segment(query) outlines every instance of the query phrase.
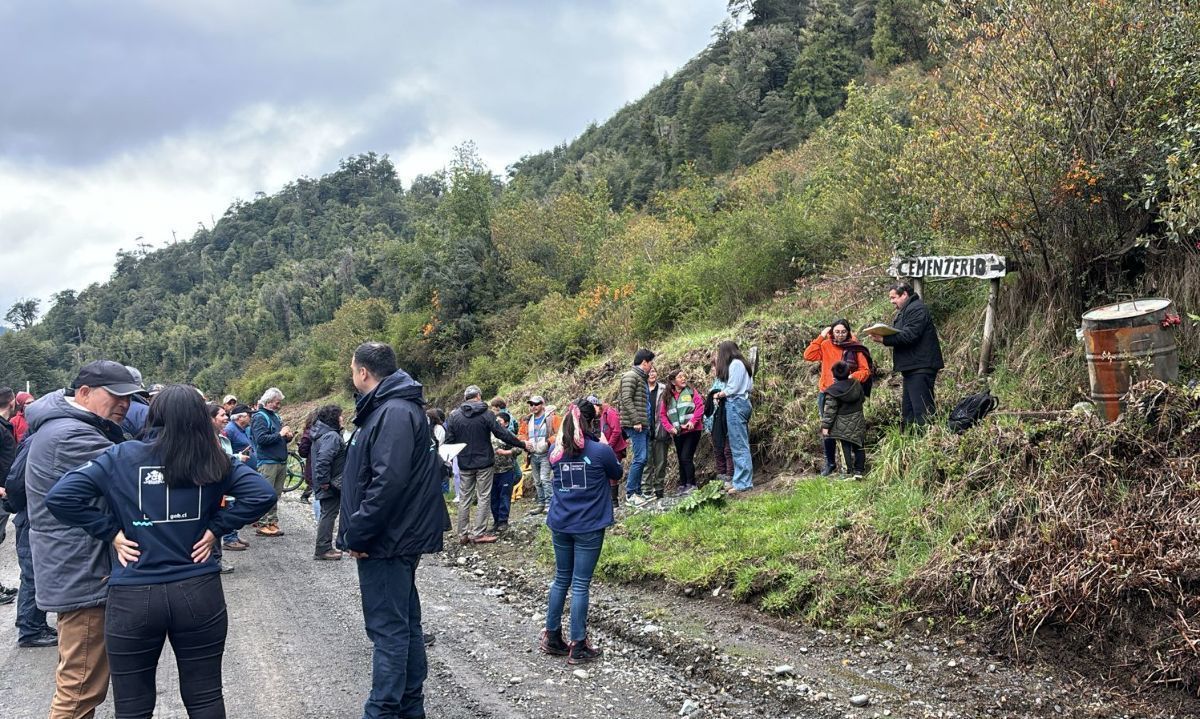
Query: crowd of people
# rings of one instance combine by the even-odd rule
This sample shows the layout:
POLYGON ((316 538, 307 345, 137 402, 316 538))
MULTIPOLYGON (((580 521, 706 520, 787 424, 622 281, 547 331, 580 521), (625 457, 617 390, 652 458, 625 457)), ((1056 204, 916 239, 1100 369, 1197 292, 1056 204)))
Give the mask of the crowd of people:
MULTIPOLYGON (((638 508, 665 497, 668 456, 673 446, 678 466, 677 494, 693 492, 701 481, 694 459, 703 432, 711 436, 716 476, 733 498, 754 487, 749 431, 755 368, 734 341, 722 341, 712 354, 712 379, 705 390, 680 367, 660 377, 651 350, 638 349, 611 403, 592 393, 569 400, 560 414, 538 393, 527 397, 527 415, 515 418, 502 398, 485 405, 480 387, 470 385, 450 416, 426 404, 422 385, 398 366, 391 346, 371 341, 356 348, 349 369, 356 392, 352 435, 347 436, 342 407, 328 404, 310 413, 299 435, 279 417, 284 393, 269 387, 252 406, 229 394, 217 405, 189 384, 144 387, 138 370, 104 359, 85 364, 68 387, 39 398, 0 387, 0 541, 12 513, 21 578, 18 590, 0 588, 0 603, 17 602, 18 643, 23 647, 59 647, 51 718, 89 716, 107 695, 110 677, 117 717, 150 717, 156 699, 155 671, 164 642, 170 640, 180 669, 180 693, 190 717, 225 717, 220 668, 229 625, 220 575, 232 571, 222 554, 250 549, 238 531, 249 525, 262 539, 284 536, 276 508, 287 474, 289 444, 298 437, 317 522, 314 560, 356 559, 365 629, 373 645, 371 689, 364 706, 364 717, 423 717, 423 684, 427 671, 416 572, 422 554, 440 552, 452 526, 445 498, 453 480, 459 544, 490 544, 508 527, 514 490, 529 494, 532 514, 545 513, 556 562, 539 649, 578 665, 602 655, 587 632, 588 588, 619 502, 638 508), (570 622, 565 636, 561 625, 570 592, 570 622)), ((828 475, 834 471, 838 442, 853 477, 864 473, 866 428, 862 407, 874 377, 873 359, 844 319, 822 330, 803 355, 820 363, 818 406, 828 475)), ((905 378, 902 414, 906 423, 922 423, 932 410, 934 381, 942 362, 936 332, 924 306, 907 285, 898 285, 889 293, 898 312, 890 334, 869 336, 895 350, 895 365, 905 378)))

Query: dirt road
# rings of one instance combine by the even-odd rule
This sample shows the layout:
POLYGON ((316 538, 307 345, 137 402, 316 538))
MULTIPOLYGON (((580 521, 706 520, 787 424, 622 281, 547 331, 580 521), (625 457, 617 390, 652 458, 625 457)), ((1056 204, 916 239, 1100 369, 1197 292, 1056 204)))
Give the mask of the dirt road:
MULTIPOLYGON (((694 717, 1068 717, 1195 716, 1195 706, 1137 708, 1097 687, 1046 667, 1012 668, 962 639, 910 634, 887 639, 785 626, 708 596, 702 598, 598 585, 593 596, 593 632, 605 660, 578 669, 536 651, 549 569, 528 559, 537 519, 519 520, 500 546, 451 550, 423 561, 419 577, 426 630, 437 633, 437 643, 430 649, 426 707, 430 717, 694 717)), ((238 569, 224 578, 231 616, 224 681, 230 718, 357 717, 369 687, 370 645, 363 633, 354 561, 320 562, 311 560, 314 524, 306 507, 287 497, 280 508, 286 537, 259 539, 244 531, 252 549, 227 555, 238 569)), ((16 648, 13 605, 0 607, 0 718, 45 716, 52 691, 56 650, 16 648)), ((183 717, 176 670, 168 648, 160 665, 158 717, 183 717)), ((17 573, 11 540, 0 548, 0 581, 15 586, 17 573)), ((110 702, 96 716, 113 717, 110 702)))

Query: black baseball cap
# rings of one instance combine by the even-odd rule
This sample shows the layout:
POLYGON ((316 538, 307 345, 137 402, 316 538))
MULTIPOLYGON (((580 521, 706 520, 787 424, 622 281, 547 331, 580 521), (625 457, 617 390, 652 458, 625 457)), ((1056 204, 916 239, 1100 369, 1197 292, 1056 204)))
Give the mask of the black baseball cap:
POLYGON ((129 396, 135 394, 145 394, 145 391, 128 369, 120 363, 108 360, 97 360, 83 366, 70 386, 71 391, 85 386, 95 388, 99 387, 116 396, 129 396))

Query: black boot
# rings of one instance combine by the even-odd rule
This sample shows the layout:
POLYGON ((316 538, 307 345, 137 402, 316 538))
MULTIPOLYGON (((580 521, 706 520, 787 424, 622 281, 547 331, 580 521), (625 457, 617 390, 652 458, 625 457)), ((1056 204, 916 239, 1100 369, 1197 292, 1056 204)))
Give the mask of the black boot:
POLYGON ((561 628, 553 632, 544 628, 541 633, 539 639, 539 649, 546 654, 559 656, 568 655, 570 651, 570 646, 563 640, 561 628))
POLYGON ((821 476, 829 476, 837 471, 837 455, 836 457, 837 447, 836 440, 830 437, 823 437, 823 447, 825 462, 824 467, 821 472, 821 476))

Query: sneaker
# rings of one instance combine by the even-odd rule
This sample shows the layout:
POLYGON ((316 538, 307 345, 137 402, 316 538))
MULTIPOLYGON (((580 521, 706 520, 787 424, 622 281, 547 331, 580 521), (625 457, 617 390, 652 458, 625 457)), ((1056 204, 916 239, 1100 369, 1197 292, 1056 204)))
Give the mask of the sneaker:
POLYGON ((551 655, 564 656, 570 654, 570 646, 563 640, 561 629, 553 632, 547 629, 542 628, 539 638, 539 648, 543 653, 551 655))
POLYGON ((15 587, 11 588, 4 587, 3 585, 0 585, 0 596, 7 596, 16 597, 18 593, 18 588, 15 587))
POLYGON ((567 663, 573 665, 592 661, 598 658, 602 655, 602 651, 594 648, 591 644, 589 640, 585 638, 584 640, 571 643, 567 663))
POLYGON ((323 553, 318 554, 314 554, 314 560, 341 560, 343 556, 341 551, 335 549, 331 549, 323 553))
POLYGON ((820 476, 829 476, 833 474, 837 471, 836 465, 826 463, 820 473, 820 476))
POLYGON ((57 646, 58 640, 57 634, 46 632, 40 634, 25 640, 18 641, 18 646, 24 648, 41 648, 57 646))
POLYGON ((220 564, 220 574, 229 574, 235 571, 234 565, 221 561, 220 564))
POLYGON ((423 633, 422 635, 423 643, 425 647, 429 647, 434 645, 436 641, 436 635, 433 633, 423 633))
POLYGON ((484 544, 495 543, 498 539, 497 535, 490 534, 481 534, 481 535, 471 538, 471 542, 475 544, 484 544))
POLYGON ((654 493, 655 499, 663 499, 664 497, 664 491, 662 490, 656 490, 654 493))
POLYGON ((244 551, 248 549, 249 545, 239 539, 238 541, 225 543, 222 544, 223 549, 227 551, 244 551))
POLYGON ((493 527, 493 531, 496 535, 504 532, 508 530, 509 526, 508 522, 499 522, 493 527))
POLYGON ((629 505, 636 507, 641 507, 648 503, 649 500, 636 493, 628 495, 626 502, 629 505))
POLYGON ((6 605, 14 602, 17 597, 17 593, 11 594, 0 594, 0 605, 6 605))
POLYGON ((863 474, 861 473, 855 473, 852 477, 853 481, 861 481, 863 478, 863 474))
POLYGON ((537 503, 530 509, 529 514, 542 514, 545 510, 545 504, 537 503))

